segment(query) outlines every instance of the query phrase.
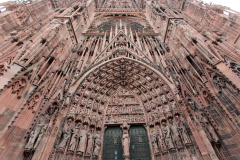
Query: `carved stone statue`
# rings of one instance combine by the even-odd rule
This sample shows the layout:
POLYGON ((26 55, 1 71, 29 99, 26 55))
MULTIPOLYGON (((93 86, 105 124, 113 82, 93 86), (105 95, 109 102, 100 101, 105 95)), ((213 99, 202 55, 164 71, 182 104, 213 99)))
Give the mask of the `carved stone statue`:
POLYGON ((163 109, 164 107, 164 111, 165 113, 170 112, 170 109, 168 105, 164 105, 163 109))
POLYGON ((91 119, 90 124, 93 126, 95 126, 97 121, 96 115, 94 113, 91 118, 90 116, 90 121, 91 119))
POLYGON ((167 150, 164 139, 165 139, 162 131, 159 125, 157 127, 157 132, 158 144, 161 151, 162 152, 167 152, 167 150))
POLYGON ((204 112, 199 111, 198 113, 197 111, 197 117, 199 120, 207 136, 210 141, 219 142, 219 138, 211 124, 209 122, 207 118, 204 113, 204 112))
POLYGON ((151 140, 154 151, 154 154, 158 154, 159 152, 158 146, 157 143, 157 134, 153 131, 152 130, 151 136, 151 140))
POLYGON ((88 141, 86 153, 86 155, 90 155, 92 151, 93 141, 93 130, 95 129, 91 128, 93 129, 89 131, 87 135, 88 141))
POLYGON ((166 141, 166 144, 169 150, 173 149, 174 147, 171 137, 170 133, 171 133, 170 129, 166 124, 165 122, 162 122, 162 124, 164 128, 163 128, 166 141))
POLYGON ((182 136, 182 140, 185 146, 186 145, 191 144, 192 143, 190 138, 188 134, 185 126, 182 120, 176 115, 175 118, 178 124, 177 123, 178 129, 178 130, 181 136, 182 136))
POLYGON ((64 127, 62 132, 63 136, 63 138, 61 142, 58 147, 58 150, 63 150, 65 148, 68 141, 71 135, 71 131, 70 126, 72 122, 72 119, 68 119, 68 120, 64 127))
POLYGON ((99 130, 95 136, 95 141, 94 146, 93 157, 98 157, 99 152, 101 145, 101 137, 99 133, 101 132, 99 130))
POLYGON ((128 132, 128 130, 124 129, 123 132, 122 142, 123 150, 123 156, 125 157, 129 157, 130 155, 129 149, 130 147, 130 138, 128 132))
POLYGON ((210 123, 209 122, 207 128, 210 134, 213 139, 214 142, 219 142, 219 138, 214 129, 210 123))
POLYGON ((120 127, 122 128, 123 132, 122 142, 123 150, 123 156, 124 160, 130 160, 130 151, 129 153, 130 145, 130 138, 128 132, 128 131, 130 127, 126 121, 124 121, 122 125, 120 127))
POLYGON ((169 119, 169 121, 171 125, 172 126, 170 126, 173 138, 173 140, 177 147, 181 147, 182 145, 179 133, 178 132, 178 128, 176 124, 177 123, 174 123, 172 119, 169 119))
POLYGON ((86 128, 87 130, 87 125, 84 125, 84 126, 80 133, 80 141, 79 145, 78 150, 77 150, 79 154, 81 154, 85 153, 86 146, 87 142, 87 133, 86 128))
POLYGON ((79 122, 76 124, 75 125, 72 136, 69 148, 69 151, 73 151, 74 152, 78 138, 78 133, 81 123, 82 122, 79 122))
POLYGON ((74 78, 77 79, 80 74, 80 70, 76 70, 76 72, 74 78))
POLYGON ((25 145, 25 150, 29 150, 33 149, 35 143, 39 134, 40 134, 42 127, 43 129, 44 124, 43 117, 40 118, 38 123, 34 129, 30 134, 30 137, 26 146, 25 145))
POLYGON ((34 149, 36 149, 42 138, 44 134, 47 129, 49 122, 49 118, 45 119, 44 125, 41 130, 39 134, 36 142, 34 146, 34 149))
POLYGON ((189 105, 192 110, 195 111, 197 108, 195 102, 191 99, 189 99, 188 102, 189 105))

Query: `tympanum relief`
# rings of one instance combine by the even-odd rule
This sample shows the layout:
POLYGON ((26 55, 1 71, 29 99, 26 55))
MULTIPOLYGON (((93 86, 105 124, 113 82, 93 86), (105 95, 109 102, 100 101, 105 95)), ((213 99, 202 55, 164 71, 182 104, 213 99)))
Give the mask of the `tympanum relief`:
POLYGON ((105 123, 110 124, 121 124, 125 121, 132 124, 137 123, 145 123, 145 118, 143 110, 143 107, 136 98, 134 94, 124 89, 123 89, 117 93, 117 94, 113 96, 108 105, 107 108, 105 120, 105 123))

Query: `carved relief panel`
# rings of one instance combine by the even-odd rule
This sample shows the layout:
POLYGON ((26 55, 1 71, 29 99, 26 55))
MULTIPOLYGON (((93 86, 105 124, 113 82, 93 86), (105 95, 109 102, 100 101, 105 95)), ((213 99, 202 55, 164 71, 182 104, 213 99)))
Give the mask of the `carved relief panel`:
POLYGON ((135 95, 128 91, 124 89, 123 89, 120 91, 111 98, 110 102, 107 107, 105 119, 105 123, 108 124, 121 124, 125 121, 132 124, 137 123, 145 123, 144 111, 143 110, 142 103, 141 105, 137 99, 136 99, 135 95))

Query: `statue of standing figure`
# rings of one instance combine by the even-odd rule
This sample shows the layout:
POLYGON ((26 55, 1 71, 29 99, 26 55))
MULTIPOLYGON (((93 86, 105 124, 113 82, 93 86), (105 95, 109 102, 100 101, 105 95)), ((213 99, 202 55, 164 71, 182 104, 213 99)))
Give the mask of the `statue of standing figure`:
POLYGON ((99 133, 101 132, 99 130, 95 136, 95 142, 94 146, 93 157, 98 157, 99 152, 101 145, 101 137, 99 133))
POLYGON ((91 155, 93 143, 93 132, 94 128, 92 128, 88 133, 87 135, 88 141, 86 153, 86 155, 91 155))
POLYGON ((178 129, 178 130, 181 136, 182 136, 182 140, 185 146, 186 145, 191 144, 192 143, 190 138, 188 134, 185 126, 183 122, 178 116, 177 114, 175 117, 175 118, 178 124, 177 123, 178 129))
POLYGON ((124 129, 123 132, 122 142, 123 150, 123 156, 125 157, 129 157, 130 155, 129 149, 130 147, 130 138, 128 132, 129 131, 124 129))
POLYGON ((157 143, 157 135, 152 129, 151 137, 152 145, 154 150, 154 154, 158 154, 159 152, 158 146, 157 143))
POLYGON ((44 125, 44 122, 43 117, 44 119, 43 115, 39 120, 38 124, 36 126, 32 132, 31 131, 30 137, 27 144, 25 148, 25 150, 29 150, 33 149, 35 143, 38 137, 38 136, 40 133, 44 125))
POLYGON ((84 125, 82 130, 80 132, 80 139, 79 146, 77 152, 82 155, 83 154, 85 153, 87 141, 87 133, 86 128, 87 130, 87 125, 84 125))
POLYGON ((69 148, 69 152, 70 151, 74 152, 75 150, 76 145, 78 138, 78 133, 80 128, 81 122, 77 122, 79 123, 76 123, 74 128, 71 140, 69 148))
POLYGON ((35 145, 34 144, 34 149, 36 149, 42 138, 44 134, 47 129, 50 119, 48 118, 46 119, 45 120, 43 127, 42 127, 37 139, 35 145))
POLYGON ((167 152, 167 150, 164 139, 165 139, 162 131, 159 125, 157 125, 157 134, 159 147, 162 153, 163 152, 167 152))
POLYGON ((191 99, 189 99, 188 102, 189 105, 192 110, 195 111, 197 108, 195 102, 191 99))
POLYGON ((70 126, 72 122, 72 119, 68 119, 68 120, 64 127, 62 132, 63 136, 63 138, 61 142, 58 147, 58 150, 63 150, 66 146, 71 134, 71 131, 70 126))
POLYGON ((211 124, 209 122, 207 118, 208 117, 206 117, 204 112, 198 111, 200 112, 196 112, 198 113, 197 116, 206 134, 209 140, 213 142, 217 142, 217 143, 219 142, 219 138, 211 124))
POLYGON ((172 119, 169 119, 169 121, 171 125, 172 126, 170 126, 173 137, 173 140, 177 147, 181 147, 182 145, 182 144, 179 133, 178 132, 178 128, 176 124, 177 123, 174 123, 172 119))
POLYGON ((166 144, 169 150, 174 149, 174 147, 171 137, 170 133, 171 133, 169 126, 167 126, 165 122, 162 122, 162 124, 164 128, 163 128, 166 141, 166 144))
POLYGON ((219 143, 220 140, 212 125, 209 123, 207 123, 207 128, 210 133, 211 137, 212 137, 214 142, 217 143, 219 143))

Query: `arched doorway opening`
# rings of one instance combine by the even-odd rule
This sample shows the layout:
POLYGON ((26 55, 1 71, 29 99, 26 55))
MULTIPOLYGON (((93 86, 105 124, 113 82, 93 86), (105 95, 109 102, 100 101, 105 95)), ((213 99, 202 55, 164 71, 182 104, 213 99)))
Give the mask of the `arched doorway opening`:
MULTIPOLYGON (((66 119, 61 126, 65 126, 65 130, 74 129, 76 133, 80 133, 79 137, 73 137, 73 135, 67 132, 63 132, 56 144, 56 157, 65 157, 67 152, 69 157, 78 157, 78 159, 104 159, 105 154, 104 145, 108 145, 104 138, 109 139, 107 136, 113 136, 108 132, 112 126, 121 126, 122 138, 119 134, 119 137, 125 144, 120 145, 120 139, 116 145, 116 155, 114 150, 111 154, 110 159, 116 156, 121 160, 121 154, 124 159, 141 159, 139 152, 141 149, 148 153, 144 160, 149 159, 155 155, 159 155, 161 150, 158 146, 158 142, 151 140, 159 130, 163 130, 165 126, 160 123, 165 122, 169 119, 173 119, 175 115, 179 115, 179 111, 178 102, 168 84, 156 71, 146 66, 143 62, 125 57, 113 59, 105 62, 94 69, 81 81, 71 97, 68 110, 66 115, 66 119), (71 142, 60 146, 61 142, 65 140, 61 137, 67 137, 66 142, 71 142), (79 122, 82 124, 78 127, 79 122), (93 138, 97 137, 97 141, 93 138), (84 143, 81 139, 85 139, 84 143), (69 136, 64 135, 69 134, 69 136)), ((160 140, 167 150, 168 149, 164 139, 160 140)), ((115 148, 111 147, 112 141, 108 147, 115 148)), ((170 150, 176 146, 171 146, 170 150)))

